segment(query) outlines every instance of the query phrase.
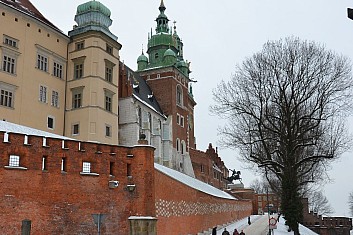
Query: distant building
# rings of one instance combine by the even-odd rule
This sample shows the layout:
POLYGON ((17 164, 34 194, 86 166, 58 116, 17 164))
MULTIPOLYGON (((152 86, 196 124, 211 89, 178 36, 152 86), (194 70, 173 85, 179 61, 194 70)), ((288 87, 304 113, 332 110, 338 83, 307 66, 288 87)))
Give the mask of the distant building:
POLYGON ((322 215, 318 215, 318 214, 311 211, 309 213, 309 208, 308 199, 304 197, 303 202, 303 222, 302 224, 313 231, 321 235, 351 235, 350 231, 352 230, 352 218, 344 217, 323 217, 322 215))

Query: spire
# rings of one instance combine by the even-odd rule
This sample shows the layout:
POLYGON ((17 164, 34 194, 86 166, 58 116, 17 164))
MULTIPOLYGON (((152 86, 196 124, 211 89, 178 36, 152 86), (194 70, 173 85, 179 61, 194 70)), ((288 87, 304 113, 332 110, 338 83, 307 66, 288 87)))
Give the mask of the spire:
POLYGON ((156 20, 157 24, 156 31, 158 33, 169 33, 169 28, 168 23, 169 19, 167 17, 164 12, 165 12, 166 8, 164 4, 163 0, 161 0, 161 5, 160 3, 159 9, 160 13, 156 20))
POLYGON ((162 0, 161 1, 159 8, 160 12, 163 13, 165 13, 163 12, 167 9, 166 8, 164 4, 164 1, 162 0))

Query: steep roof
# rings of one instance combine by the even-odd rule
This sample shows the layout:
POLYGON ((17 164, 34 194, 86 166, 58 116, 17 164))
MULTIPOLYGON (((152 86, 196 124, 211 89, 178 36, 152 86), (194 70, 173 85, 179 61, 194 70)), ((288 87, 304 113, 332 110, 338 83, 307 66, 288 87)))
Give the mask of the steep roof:
POLYGON ((55 30, 61 32, 59 33, 64 33, 42 15, 32 3, 28 0, 0 0, 0 4, 1 3, 30 16, 43 23, 47 25, 55 30))
POLYGON ((126 76, 128 81, 129 81, 133 89, 132 95, 141 102, 148 106, 163 116, 163 112, 156 98, 155 98, 151 89, 143 78, 139 76, 139 74, 134 72, 134 71, 124 64, 120 62, 120 67, 122 68, 120 72, 125 74, 122 76, 126 76))

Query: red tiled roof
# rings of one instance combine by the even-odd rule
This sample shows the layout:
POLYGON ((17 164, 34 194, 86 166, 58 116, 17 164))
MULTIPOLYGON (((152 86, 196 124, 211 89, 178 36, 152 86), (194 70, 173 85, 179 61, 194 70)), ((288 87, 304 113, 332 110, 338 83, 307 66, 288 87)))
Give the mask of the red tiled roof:
POLYGON ((33 17, 54 29, 62 33, 62 31, 44 17, 35 7, 29 0, 0 0, 0 3, 2 3, 11 7, 17 10, 29 15, 33 17))

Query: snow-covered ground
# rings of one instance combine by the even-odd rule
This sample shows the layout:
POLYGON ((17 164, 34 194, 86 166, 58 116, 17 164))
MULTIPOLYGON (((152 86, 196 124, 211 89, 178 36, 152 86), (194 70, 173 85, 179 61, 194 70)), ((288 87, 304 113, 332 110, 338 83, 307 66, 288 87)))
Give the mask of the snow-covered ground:
MULTIPOLYGON (((255 215, 251 216, 251 222, 252 222, 250 226, 248 224, 248 220, 249 219, 245 218, 227 226, 226 227, 227 231, 228 230, 231 235, 235 228, 239 231, 244 230, 245 234, 248 235, 263 235, 267 234, 268 229, 267 225, 263 225, 263 223, 268 223, 268 215, 255 215), (250 231, 251 229, 251 233, 247 232, 247 230, 250 231)), ((282 218, 280 218, 280 220, 277 224, 277 229, 275 229, 273 234, 278 235, 291 235, 295 233, 293 232, 289 232, 287 231, 287 227, 284 223, 286 221, 282 218)), ((305 227, 301 225, 299 227, 301 235, 316 235, 318 234, 305 227)), ((219 228, 217 231, 217 235, 221 235, 224 230, 224 228, 219 228)))

